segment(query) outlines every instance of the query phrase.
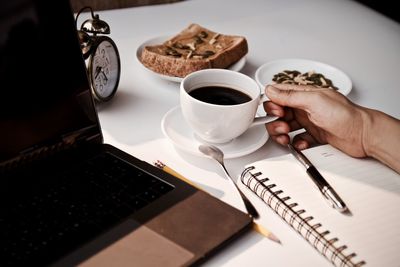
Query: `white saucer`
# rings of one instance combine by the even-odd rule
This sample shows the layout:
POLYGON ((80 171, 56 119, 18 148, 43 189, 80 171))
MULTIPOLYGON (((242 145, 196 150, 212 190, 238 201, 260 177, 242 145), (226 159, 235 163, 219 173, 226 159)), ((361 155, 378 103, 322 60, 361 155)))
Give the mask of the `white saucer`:
MULTIPOLYGON (((177 106, 166 113, 162 119, 161 124, 161 128, 164 135, 178 148, 191 154, 202 156, 204 155, 200 152, 199 153, 198 147, 201 143, 199 139, 194 134, 184 119, 179 106, 177 106)), ((252 153, 265 144, 269 137, 264 125, 258 125, 252 127, 239 137, 227 143, 221 144, 213 144, 220 148, 224 153, 226 158, 234 158, 246 155, 252 153)))
MULTIPOLYGON (((148 40, 146 41, 137 48, 136 55, 137 59, 145 69, 149 71, 156 76, 160 77, 159 78, 174 82, 180 83, 181 82, 183 78, 179 77, 164 75, 155 72, 149 69, 145 66, 142 63, 140 59, 141 57, 142 50, 143 50, 145 46, 150 45, 162 44, 162 43, 167 40, 172 36, 159 36, 161 37, 156 37, 148 40)), ((240 60, 233 64, 228 68, 227 69, 235 71, 240 71, 244 66, 246 62, 246 58, 245 56, 240 59, 240 60)))
POLYGON ((352 83, 349 77, 342 71, 337 68, 324 63, 319 62, 305 59, 281 59, 279 60, 271 61, 264 64, 257 69, 255 74, 255 78, 263 93, 266 85, 273 83, 272 79, 274 75, 285 70, 295 70, 299 71, 303 73, 305 72, 312 71, 323 74, 326 78, 330 79, 337 88, 339 92, 345 95, 349 94, 352 88, 352 83))

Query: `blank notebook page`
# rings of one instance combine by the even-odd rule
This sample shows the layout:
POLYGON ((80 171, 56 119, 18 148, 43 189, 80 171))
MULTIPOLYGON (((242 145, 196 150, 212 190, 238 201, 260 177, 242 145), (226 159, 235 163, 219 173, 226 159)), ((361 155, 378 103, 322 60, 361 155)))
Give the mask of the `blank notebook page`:
POLYGON ((305 209, 306 213, 301 217, 314 216, 311 224, 321 223, 322 225, 319 231, 329 230, 328 239, 335 237, 339 239, 335 244, 348 246, 345 250, 348 254, 355 252, 357 256, 353 259, 366 261, 366 266, 399 266, 400 262, 400 175, 373 159, 357 159, 348 156, 328 145, 324 145, 303 151, 306 155, 348 206, 353 215, 345 215, 331 208, 307 174, 304 167, 290 154, 257 162, 251 165, 255 167, 255 171, 262 172, 262 176, 270 179, 266 184, 276 183, 276 190, 284 190, 280 197, 290 196, 292 202, 299 203, 295 210, 305 209))

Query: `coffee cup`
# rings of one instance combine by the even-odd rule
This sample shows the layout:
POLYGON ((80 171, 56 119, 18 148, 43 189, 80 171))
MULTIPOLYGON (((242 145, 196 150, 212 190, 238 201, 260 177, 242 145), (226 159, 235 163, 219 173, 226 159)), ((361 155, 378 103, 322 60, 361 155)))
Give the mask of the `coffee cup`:
POLYGON ((266 123, 276 119, 278 117, 270 116, 256 117, 257 110, 260 105, 268 99, 261 93, 260 89, 255 80, 246 75, 239 72, 223 69, 207 69, 194 72, 186 76, 180 83, 180 105, 183 117, 196 136, 206 142, 211 143, 226 143, 240 136, 248 129, 253 126, 266 123))

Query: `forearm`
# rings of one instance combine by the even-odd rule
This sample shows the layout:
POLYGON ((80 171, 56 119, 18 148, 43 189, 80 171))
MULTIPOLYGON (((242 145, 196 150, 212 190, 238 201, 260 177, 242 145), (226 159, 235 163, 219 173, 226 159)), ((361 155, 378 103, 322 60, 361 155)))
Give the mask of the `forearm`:
POLYGON ((378 160, 387 165, 400 174, 400 120, 392 117, 379 111, 369 109, 365 109, 365 115, 364 117, 366 122, 364 125, 364 146, 366 154, 378 160))

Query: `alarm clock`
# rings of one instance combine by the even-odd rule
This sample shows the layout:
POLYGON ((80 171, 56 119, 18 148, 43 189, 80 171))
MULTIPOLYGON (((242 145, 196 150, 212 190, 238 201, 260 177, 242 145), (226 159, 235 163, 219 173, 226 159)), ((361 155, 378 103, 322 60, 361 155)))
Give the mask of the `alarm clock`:
POLYGON ((83 10, 90 9, 92 18, 83 22, 78 33, 82 54, 87 63, 88 76, 94 98, 98 101, 103 102, 109 101, 115 94, 117 90, 119 82, 121 70, 120 59, 117 46, 111 38, 105 35, 110 33, 110 26, 104 21, 99 19, 99 15, 93 13, 92 7, 84 7, 77 13, 76 20, 76 25, 79 16, 83 10))

